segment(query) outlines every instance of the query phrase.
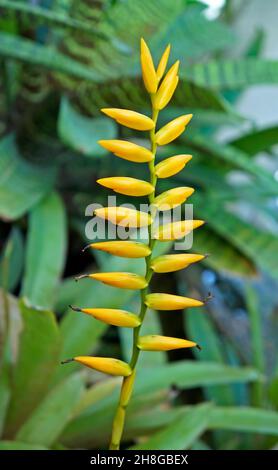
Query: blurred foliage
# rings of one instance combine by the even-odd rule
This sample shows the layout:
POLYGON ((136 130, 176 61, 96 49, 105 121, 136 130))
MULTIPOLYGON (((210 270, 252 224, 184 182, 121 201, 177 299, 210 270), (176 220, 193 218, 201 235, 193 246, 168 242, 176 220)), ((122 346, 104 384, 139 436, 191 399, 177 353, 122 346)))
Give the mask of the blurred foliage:
POLYGON ((168 290, 205 296, 208 289, 213 291, 214 299, 200 312, 179 312, 149 313, 144 329, 150 333, 159 329, 171 335, 192 337, 204 347, 194 358, 188 351, 142 355, 135 392, 129 411, 123 445, 144 449, 240 449, 273 448, 278 431, 277 343, 277 251, 277 182, 273 176, 278 127, 258 128, 251 119, 238 113, 234 106, 236 99, 251 85, 278 84, 278 62, 262 59, 261 53, 266 32, 256 33, 241 56, 234 56, 233 44, 240 41, 233 28, 231 11, 224 8, 219 20, 209 21, 204 14, 204 5, 194 0, 54 0, 46 2, 0 0, 0 286, 0 368, 0 449, 106 448, 120 381, 76 368, 74 364, 62 369, 59 360, 77 354, 96 353, 125 357, 129 349, 130 331, 121 334, 114 328, 68 310, 68 304, 117 308, 132 304, 136 310, 138 300, 134 293, 96 285, 90 281, 74 284, 72 276, 80 272, 101 268, 141 272, 141 262, 79 253, 86 241, 84 233, 84 207, 93 202, 103 202, 105 195, 95 185, 96 177, 118 174, 145 176, 144 165, 132 165, 106 154, 97 144, 98 138, 129 137, 129 131, 121 129, 99 113, 100 106, 127 107, 145 112, 148 105, 144 91, 139 81, 139 37, 145 36, 156 58, 169 41, 175 58, 181 59, 181 84, 170 109, 164 114, 162 123, 177 115, 192 111, 195 116, 187 134, 161 152, 160 157, 181 153, 192 153, 194 157, 183 173, 159 184, 161 190, 180 184, 192 185, 198 189, 193 199, 195 215, 208 221, 206 228, 194 236, 194 251, 211 254, 203 264, 172 276, 163 276, 153 281, 168 290), (218 130, 228 126, 237 130, 237 138, 223 141, 218 130), (258 158, 263 151, 265 164, 258 158))

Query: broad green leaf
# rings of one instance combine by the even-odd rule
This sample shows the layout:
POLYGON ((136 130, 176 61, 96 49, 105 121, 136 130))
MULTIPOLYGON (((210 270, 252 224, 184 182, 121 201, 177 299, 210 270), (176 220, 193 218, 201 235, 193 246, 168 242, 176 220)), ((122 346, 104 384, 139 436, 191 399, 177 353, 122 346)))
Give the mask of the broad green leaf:
POLYGON ((261 129, 257 129, 247 133, 229 142, 229 146, 230 145, 244 152, 250 156, 254 156, 260 152, 269 151, 272 147, 278 143, 278 126, 274 126, 267 128, 261 129))
POLYGON ((244 58, 246 59, 214 60, 203 63, 196 64, 188 68, 182 69, 180 75, 200 86, 204 86, 211 89, 222 90, 241 88, 253 85, 264 84, 278 84, 278 61, 253 58, 244 58))
POLYGON ((32 444, 40 444, 49 447, 56 441, 63 430, 72 417, 74 409, 79 400, 84 389, 84 381, 81 374, 75 374, 70 376, 49 392, 45 398, 34 411, 27 421, 21 426, 16 435, 16 439, 20 441, 32 444))
POLYGON ((21 333, 17 361, 13 371, 12 392, 10 404, 8 412, 5 433, 6 437, 12 437, 45 395, 49 386, 49 382, 58 363, 60 350, 60 335, 56 321, 54 316, 51 312, 42 310, 36 310, 27 305, 24 301, 20 301, 20 307, 23 323, 23 329, 21 333))
POLYGON ((206 154, 210 155, 218 160, 222 160, 235 167, 247 172, 252 176, 256 177, 260 184, 265 186, 269 192, 276 195, 278 193, 277 186, 277 182, 275 182, 273 175, 256 164, 254 161, 250 160, 249 156, 243 152, 233 147, 226 145, 224 146, 212 139, 205 137, 200 134, 187 136, 187 141, 202 155, 206 154))
POLYGON ((13 11, 30 15, 30 17, 34 18, 35 20, 44 24, 49 23, 56 26, 64 27, 79 31, 84 31, 93 35, 99 35, 97 31, 94 29, 90 23, 84 21, 80 21, 64 14, 62 14, 58 11, 52 10, 35 5, 27 4, 21 2, 9 0, 0 0, 0 7, 4 9, 4 11, 13 11))
POLYGON ((0 371, 0 436, 2 433, 5 422, 11 395, 11 389, 12 369, 17 359, 20 335, 22 330, 22 320, 18 305, 18 301, 12 296, 2 289, 0 289, 0 371))
POLYGON ((3 250, 0 262, 0 285, 6 288, 11 291, 13 291, 19 282, 22 271, 23 265, 23 254, 24 246, 23 237, 21 232, 18 228, 14 226, 11 231, 10 235, 7 241, 3 250))
MULTIPOLYGON (((50 190, 54 182, 54 171, 48 168, 39 168, 23 160, 20 156, 15 143, 13 135, 11 135, 1 139, 0 145, 0 216, 6 220, 13 220, 18 218, 25 214, 30 208, 40 201, 43 196, 50 190)), ((0 39, 0 50, 1 48, 1 37, 0 39)))
POLYGON ((43 446, 33 444, 29 444, 22 442, 11 440, 12 441, 7 440, 4 440, 0 441, 0 450, 2 451, 9 450, 7 451, 28 450, 47 450, 47 448, 43 446))
POLYGON ((33 305, 37 305, 46 308, 52 308, 54 303, 55 291, 57 287, 58 281, 64 267, 67 241, 66 240, 66 225, 65 212, 62 201, 56 193, 51 193, 37 205, 33 209, 30 214, 28 235, 27 242, 25 271, 23 279, 22 295, 26 296, 33 305))
POLYGON ((98 157, 107 154, 107 151, 98 145, 98 140, 103 139, 113 139, 116 137, 117 131, 116 125, 114 121, 108 118, 103 117, 95 118, 89 118, 79 113, 70 103, 68 99, 65 96, 61 101, 58 122, 58 132, 61 139, 64 143, 81 154, 91 157, 98 157))
POLYGON ((49 70, 60 72, 82 79, 90 81, 96 81, 100 80, 100 75, 95 70, 91 69, 60 52, 53 47, 43 45, 25 38, 2 32, 0 32, 0 57, 16 59, 32 65, 40 66, 49 70))
POLYGON ((232 430, 240 432, 253 432, 259 434, 265 434, 278 435, 278 413, 273 411, 265 410, 257 408, 239 407, 217 407, 212 409, 209 420, 209 429, 215 429, 232 430))
MULTIPOLYGON (((203 13, 203 5, 197 4, 193 5, 187 5, 187 7, 169 27, 166 31, 162 33, 162 37, 159 42, 162 50, 166 47, 169 41, 171 42, 171 63, 182 58, 182 63, 189 69, 188 62, 193 60, 195 61, 202 58, 206 54, 219 51, 229 47, 235 41, 235 37, 232 31, 224 22, 208 20, 203 13)), ((158 52, 161 54, 161 50, 158 52)))
POLYGON ((175 420, 168 426, 156 433, 145 442, 141 444, 134 446, 133 449, 138 449, 145 450, 143 449, 162 450, 174 450, 185 449, 191 446, 195 441, 206 429, 209 421, 212 405, 207 403, 193 407, 190 411, 186 411, 175 420))
POLYGON ((274 278, 278 277, 277 263, 273 254, 277 252, 278 248, 278 241, 276 236, 268 232, 265 232, 239 218, 235 215, 228 211, 222 206, 214 200, 211 201, 208 197, 204 198, 200 198, 200 193, 198 197, 194 196, 194 201, 198 210, 198 216, 203 217, 208 223, 210 228, 241 251, 257 265, 261 269, 265 271, 274 278))
MULTIPOLYGON (((199 362, 206 361, 210 361, 221 364, 225 364, 223 352, 223 344, 221 344, 212 323, 205 310, 206 309, 200 309, 197 314, 193 309, 187 309, 183 319, 186 321, 186 330, 190 338, 191 338, 199 344, 205 346, 202 350, 202 354, 196 354, 194 350, 193 353, 199 362)), ((210 387, 204 390, 208 400, 212 400, 219 405, 234 405, 234 398, 232 390, 227 384, 226 386, 210 387)))
POLYGON ((197 231, 194 235, 194 241, 193 243, 194 251, 209 254, 209 255, 204 261, 205 264, 217 271, 224 271, 230 274, 238 276, 249 276, 254 277, 257 272, 254 263, 240 250, 234 245, 229 243, 217 233, 205 226, 205 230, 197 231))
POLYGON ((233 367, 211 362, 179 361, 149 369, 138 370, 134 392, 135 394, 144 393, 161 389, 161 388, 168 387, 174 384, 182 388, 190 388, 204 386, 220 385, 230 383, 237 383, 253 381, 259 377, 259 373, 252 368, 244 367, 233 367))

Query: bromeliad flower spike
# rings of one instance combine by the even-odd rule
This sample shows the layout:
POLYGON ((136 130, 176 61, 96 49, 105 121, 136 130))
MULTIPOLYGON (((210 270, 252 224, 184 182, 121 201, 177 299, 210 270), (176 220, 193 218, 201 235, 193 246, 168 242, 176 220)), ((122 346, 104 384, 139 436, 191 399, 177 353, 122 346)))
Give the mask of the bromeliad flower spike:
POLYGON ((141 38, 141 61, 143 82, 150 97, 152 112, 151 118, 131 110, 111 108, 102 109, 102 112, 122 125, 138 131, 149 132, 150 149, 122 140, 100 140, 100 145, 121 158, 138 163, 148 163, 150 178, 148 182, 128 177, 109 177, 98 180, 99 184, 121 194, 135 197, 148 196, 152 214, 121 207, 108 207, 95 210, 96 215, 118 225, 124 225, 128 219, 130 227, 148 227, 149 240, 147 244, 131 241, 112 241, 93 243, 87 247, 127 258, 145 258, 146 266, 145 276, 124 272, 111 272, 83 275, 78 278, 87 277, 118 288, 139 290, 141 297, 141 308, 139 314, 125 310, 88 307, 72 307, 73 310, 93 317, 99 321, 119 327, 128 327, 133 329, 133 347, 129 364, 114 358, 79 356, 65 362, 73 360, 90 368, 112 375, 123 376, 119 402, 113 423, 110 449, 119 450, 125 421, 126 410, 132 394, 139 354, 149 351, 166 351, 180 348, 199 347, 195 342, 181 338, 175 338, 156 335, 141 336, 140 331, 148 307, 159 310, 173 310, 202 306, 203 301, 175 295, 160 293, 149 293, 149 286, 153 273, 168 273, 182 269, 202 260, 205 256, 197 254, 177 254, 161 256, 156 258, 152 256, 154 246, 157 241, 175 240, 183 237, 205 222, 198 220, 188 220, 169 223, 153 230, 153 212, 175 207, 184 203, 194 190, 187 187, 174 188, 156 196, 157 179, 170 177, 181 171, 191 159, 191 155, 174 155, 155 165, 157 146, 166 145, 181 135, 192 118, 191 113, 178 117, 160 129, 156 129, 158 114, 170 101, 178 84, 179 61, 173 64, 165 75, 171 46, 166 47, 156 70, 146 42, 141 38))

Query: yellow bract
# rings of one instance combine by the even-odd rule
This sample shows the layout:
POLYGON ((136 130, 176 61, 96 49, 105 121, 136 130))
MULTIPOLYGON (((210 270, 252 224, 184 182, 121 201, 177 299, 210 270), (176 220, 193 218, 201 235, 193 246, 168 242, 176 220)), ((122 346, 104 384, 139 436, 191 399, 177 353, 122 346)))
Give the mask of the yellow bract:
POLYGON ((178 155, 170 157, 157 164, 155 167, 155 173, 158 178, 166 178, 174 175, 181 171, 185 166, 192 158, 192 155, 180 154, 182 155, 178 155))
POLYGON ((123 376, 125 377, 131 375, 132 371, 128 364, 120 360, 112 358, 100 357, 82 356, 74 357, 74 361, 78 362, 88 367, 104 373, 116 376, 123 376))
POLYGON ((157 69, 156 73, 158 82, 159 82, 164 74, 168 61, 169 56, 171 47, 169 43, 162 55, 159 63, 157 69))
POLYGON ((193 115, 191 114, 187 114, 189 115, 184 115, 177 118, 173 120, 160 129, 156 134, 156 143, 159 145, 165 145, 176 139, 178 137, 184 132, 186 126, 190 121, 191 120, 193 115))
POLYGON ((130 258, 140 258, 148 256, 151 252, 149 246, 139 242, 127 241, 121 241, 115 240, 117 241, 113 241, 101 242, 90 244, 90 247, 99 250, 109 253, 116 256, 130 258))
POLYGON ((187 198, 193 194, 194 190, 193 188, 187 187, 177 187, 179 188, 174 188, 170 190, 166 191, 158 196, 154 199, 154 205, 161 211, 169 210, 178 206, 185 202, 187 198))
POLYGON ((153 103, 155 109, 160 110, 164 108, 168 104, 172 97, 174 93, 178 83, 178 78, 177 74, 179 66, 180 61, 177 61, 169 70, 162 82, 154 98, 153 103))
POLYGON ((124 310, 117 309, 101 308, 81 308, 80 311, 86 314, 90 315, 99 320, 105 323, 116 326, 123 327, 128 327, 132 328, 137 327, 141 323, 137 315, 124 310))
POLYGON ((111 206, 111 207, 96 209, 94 213, 99 217, 108 220, 113 223, 120 226, 134 228, 138 227, 142 227, 150 225, 152 221, 151 216, 147 213, 124 207, 115 207, 111 206))
POLYGON ((197 346, 197 343, 187 340, 173 337, 169 337, 158 335, 148 335, 140 337, 137 344, 139 349, 147 351, 167 351, 177 349, 193 347, 197 346))
POLYGON ((167 224, 163 226, 158 227, 158 228, 154 233, 153 238, 162 241, 177 240, 186 236, 193 230, 199 227, 205 223, 201 220, 186 220, 184 221, 179 221, 167 224))
POLYGON ((187 253, 189 254, 175 254, 160 256, 153 259, 151 263, 151 267, 155 273, 166 273, 175 271, 183 269, 194 263, 200 261, 206 257, 203 255, 197 254, 193 254, 187 253))
POLYGON ((136 374, 136 370, 134 369, 131 375, 125 378, 122 386, 120 399, 123 407, 124 407, 128 404, 132 391, 136 374))
POLYGON ((104 148, 109 151, 113 153, 117 156, 126 160, 138 163, 150 162, 154 158, 153 153, 149 150, 134 143, 122 140, 101 140, 97 142, 104 148))
POLYGON ((107 272, 103 273, 99 273, 89 274, 88 277, 100 281, 105 284, 115 287, 127 289, 142 289, 146 287, 147 283, 145 278, 134 273, 122 272, 107 272))
POLYGON ((113 190, 118 193, 127 195, 132 196, 145 196, 150 194, 154 191, 154 187, 149 183, 145 181, 129 177, 109 177, 107 178, 98 179, 97 182, 103 186, 113 190))
POLYGON ((145 131, 150 130, 154 128, 154 123, 152 119, 144 115, 134 111, 125 109, 113 108, 104 108, 100 110, 108 116, 116 120, 118 123, 130 128, 137 130, 145 131))
POLYGON ((204 302, 194 299, 170 294, 160 293, 154 293, 146 296, 146 305, 150 308, 158 310, 177 310, 192 307, 198 307, 204 305, 204 302))
POLYGON ((158 83, 158 81, 151 54, 149 49, 146 43, 142 37, 141 40, 141 59, 142 75, 145 87, 148 92, 152 94, 156 92, 158 83))

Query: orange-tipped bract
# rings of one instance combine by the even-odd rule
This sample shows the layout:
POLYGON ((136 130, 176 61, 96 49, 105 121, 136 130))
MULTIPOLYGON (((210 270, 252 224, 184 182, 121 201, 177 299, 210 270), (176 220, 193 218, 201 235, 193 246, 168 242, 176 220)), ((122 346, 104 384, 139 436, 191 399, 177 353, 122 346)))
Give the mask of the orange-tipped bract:
POLYGON ((205 221, 199 220, 183 220, 185 221, 180 221, 169 223, 159 227, 155 231, 153 235, 154 239, 161 240, 159 241, 164 241, 177 240, 183 238, 195 229, 203 225, 205 221))
POLYGON ((194 189, 189 187, 177 187, 164 192, 158 196, 154 200, 154 204, 160 211, 169 210, 174 208, 184 203, 187 199, 189 197, 194 193, 194 189))
POLYGON ((150 225, 152 221, 151 216, 147 213, 124 207, 116 207, 110 206, 112 207, 101 208, 95 210, 95 215, 101 218, 109 221, 112 223, 120 226, 133 228, 140 227, 144 227, 150 225))
POLYGON ((120 360, 112 358, 102 357, 79 356, 74 357, 74 361, 78 362, 90 368, 98 371, 107 374, 115 376, 122 376, 126 377, 132 374, 132 370, 128 364, 120 360))
POLYGON ((105 272, 103 273, 98 273, 90 274, 86 277, 97 280, 105 284, 115 287, 127 289, 132 289, 136 290, 146 288, 147 282, 145 278, 134 273, 124 272, 105 272))

